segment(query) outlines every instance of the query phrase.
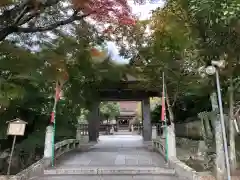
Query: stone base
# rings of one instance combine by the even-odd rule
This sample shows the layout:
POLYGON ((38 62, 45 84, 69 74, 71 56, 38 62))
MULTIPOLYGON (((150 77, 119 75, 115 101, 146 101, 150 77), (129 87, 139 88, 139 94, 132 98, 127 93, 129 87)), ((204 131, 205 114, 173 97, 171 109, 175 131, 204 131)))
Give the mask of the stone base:
POLYGON ((9 176, 9 177, 5 175, 1 175, 0 178, 0 180, 17 180, 17 177, 15 176, 9 176))
MULTIPOLYGON (((80 142, 86 143, 90 142, 89 141, 89 137, 87 136, 81 136, 81 138, 80 142)), ((82 143, 80 143, 80 144, 81 144, 82 143)))

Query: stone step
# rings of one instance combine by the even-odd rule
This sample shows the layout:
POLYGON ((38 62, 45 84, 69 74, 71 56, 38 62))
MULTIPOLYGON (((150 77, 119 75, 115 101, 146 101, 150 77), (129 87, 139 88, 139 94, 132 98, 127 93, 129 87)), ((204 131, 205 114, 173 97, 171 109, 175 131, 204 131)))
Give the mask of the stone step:
POLYGON ((106 176, 96 175, 93 176, 89 175, 67 175, 61 176, 63 175, 55 176, 50 176, 46 175, 37 179, 31 179, 34 180, 179 180, 179 178, 175 176, 155 175, 104 175, 106 176))
POLYGON ((129 167, 130 166, 125 167, 121 167, 117 166, 119 167, 89 167, 69 168, 55 168, 49 169, 44 171, 44 175, 158 175, 173 176, 175 175, 175 171, 176 170, 167 168, 151 167, 139 167, 135 166, 129 167))

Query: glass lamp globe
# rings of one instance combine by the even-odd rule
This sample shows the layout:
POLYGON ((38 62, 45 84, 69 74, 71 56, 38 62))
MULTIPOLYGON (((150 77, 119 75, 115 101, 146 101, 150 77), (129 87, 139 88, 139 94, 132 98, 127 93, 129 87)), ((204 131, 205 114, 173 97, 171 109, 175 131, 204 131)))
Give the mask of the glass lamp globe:
POLYGON ((216 70, 217 69, 213 66, 208 66, 206 69, 206 74, 211 75, 215 74, 216 70))

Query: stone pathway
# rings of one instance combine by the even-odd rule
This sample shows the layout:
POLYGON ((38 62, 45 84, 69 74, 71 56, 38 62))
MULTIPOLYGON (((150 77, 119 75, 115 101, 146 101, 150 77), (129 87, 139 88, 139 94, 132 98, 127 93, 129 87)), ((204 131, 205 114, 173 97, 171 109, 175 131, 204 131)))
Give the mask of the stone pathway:
POLYGON ((73 180, 131 180, 129 179, 138 180, 177 180, 174 174, 174 170, 167 169, 163 158, 159 154, 149 151, 143 143, 141 136, 135 135, 111 135, 107 136, 100 136, 100 141, 87 152, 82 152, 74 151, 69 153, 58 160, 58 164, 56 168, 45 171, 45 176, 40 179, 43 180, 66 180, 64 179, 73 180))
POLYGON ((127 166, 146 166, 165 167, 165 163, 163 158, 159 154, 148 151, 146 149, 143 145, 142 140, 140 136, 124 135, 112 135, 108 136, 100 136, 100 140, 98 144, 91 148, 90 151, 83 153, 79 153, 73 152, 66 156, 61 159, 58 167, 69 167, 90 166, 116 166, 120 165, 127 166))

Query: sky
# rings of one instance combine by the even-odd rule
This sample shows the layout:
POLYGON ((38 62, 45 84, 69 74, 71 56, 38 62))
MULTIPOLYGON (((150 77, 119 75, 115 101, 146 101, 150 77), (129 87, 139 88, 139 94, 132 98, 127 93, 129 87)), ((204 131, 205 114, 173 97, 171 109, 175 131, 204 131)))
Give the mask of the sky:
MULTIPOLYGON (((136 14, 139 18, 141 20, 148 19, 151 15, 151 11, 154 10, 159 7, 162 7, 164 4, 163 0, 150 0, 151 1, 153 2, 154 1, 154 3, 151 3, 147 0, 146 4, 142 5, 134 5, 133 1, 129 1, 129 5, 131 6, 133 14, 136 14)), ((108 42, 107 43, 108 49, 111 56, 113 60, 119 63, 124 64, 129 62, 128 60, 123 58, 120 55, 119 57, 119 52, 115 43, 110 41, 108 42)))

